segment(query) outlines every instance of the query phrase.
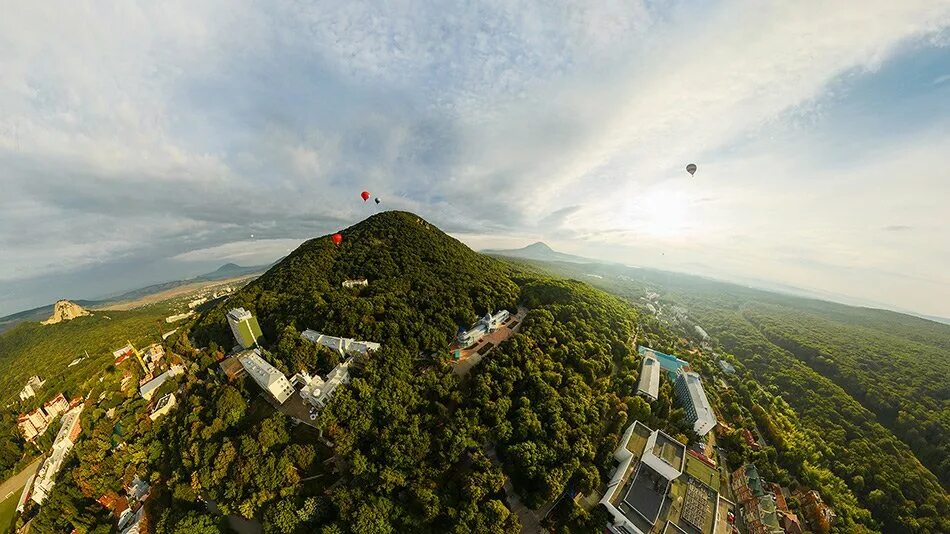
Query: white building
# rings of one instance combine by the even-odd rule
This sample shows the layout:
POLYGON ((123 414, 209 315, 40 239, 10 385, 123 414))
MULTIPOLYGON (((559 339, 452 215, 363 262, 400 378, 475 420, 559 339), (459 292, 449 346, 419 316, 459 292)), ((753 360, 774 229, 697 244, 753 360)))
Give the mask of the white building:
POLYGON ((686 372, 682 368, 677 371, 675 387, 677 395, 684 407, 686 418, 689 423, 693 424, 693 428, 697 435, 704 436, 717 425, 717 421, 703 388, 701 379, 698 373, 692 371, 686 372))
POLYGON ((195 314, 193 310, 188 312, 174 315, 165 318, 165 323, 173 323, 187 318, 195 314))
POLYGON ((237 356, 239 360, 246 371, 258 384, 263 389, 272 395, 273 398, 281 405, 293 394, 294 390, 286 376, 267 362, 262 358, 258 349, 253 350, 245 351, 237 356))
POLYGON ((640 460, 669 481, 676 480, 682 473, 685 459, 686 449, 684 445, 660 430, 655 430, 649 436, 642 456, 640 460))
MULTIPOLYGON (((685 461, 686 447, 662 431, 650 429, 638 421, 634 421, 625 431, 613 456, 618 464, 612 473, 605 492, 600 502, 612 516, 614 531, 621 529, 625 532, 642 534, 644 532, 635 525, 631 518, 634 513, 639 514, 651 523, 655 523, 655 518, 643 516, 640 510, 631 507, 628 501, 630 488, 637 480, 641 471, 655 473, 664 479, 667 486, 682 474, 685 461), (633 444, 646 437, 646 441, 642 449, 634 448, 633 444), (643 468, 644 463, 650 470, 643 468), (634 438, 635 431, 639 438, 634 438)), ((661 505, 666 488, 656 496, 661 502, 653 504, 661 505)))
POLYGON ((49 418, 54 418, 65 412, 69 407, 69 403, 63 394, 59 393, 53 399, 43 404, 43 409, 49 418))
POLYGON ((24 401, 36 395, 36 390, 42 387, 45 382, 38 377, 39 376, 33 375, 27 382, 19 394, 19 398, 24 401))
POLYGON ((701 326, 695 324, 694 328, 697 333, 701 338, 704 341, 709 339, 709 337, 707 333, 701 326))
POLYGON ((642 395, 654 401, 658 398, 658 394, 660 382, 660 372, 661 366, 658 359, 652 353, 645 353, 643 359, 639 380, 637 394, 642 395))
POLYGON ((149 418, 153 421, 166 414, 176 405, 176 398, 174 393, 169 393, 159 399, 149 416, 149 418))
POLYGON ((366 278, 353 280, 349 279, 342 282, 342 287, 346 288, 359 287, 364 287, 368 286, 368 280, 366 278))
POLYGON ((37 473, 31 497, 38 504, 42 504, 55 484, 55 479, 66 456, 72 448, 81 430, 80 417, 84 405, 80 404, 67 412, 62 418, 62 426, 53 443, 51 454, 44 462, 37 473))
POLYGON ((343 338, 325 335, 313 330, 307 329, 300 335, 304 339, 322 345, 336 352, 342 356, 353 353, 364 355, 377 350, 380 348, 380 344, 366 341, 360 341, 349 338, 343 338))
POLYGON ((26 503, 29 498, 30 497, 34 481, 36 477, 36 473, 32 473, 27 480, 22 490, 16 509, 17 512, 20 513, 24 512, 26 503))
POLYGON ((505 309, 493 315, 489 313, 482 318, 469 330, 461 330, 457 337, 457 341, 463 348, 471 346, 475 344, 483 337, 489 333, 494 331, 510 317, 510 313, 505 309))
POLYGON ((316 375, 312 377, 308 374, 304 372, 299 373, 292 378, 293 383, 303 386, 299 392, 301 397, 310 404, 316 408, 321 409, 325 407, 334 391, 341 385, 349 382, 349 369, 352 359, 348 359, 335 367, 327 376, 325 380, 316 375))
POLYGON ((169 370, 161 374, 157 377, 141 386, 140 391, 141 396, 146 400, 150 400, 160 386, 164 384, 168 379, 181 374, 184 372, 184 368, 179 365, 172 365, 169 370))

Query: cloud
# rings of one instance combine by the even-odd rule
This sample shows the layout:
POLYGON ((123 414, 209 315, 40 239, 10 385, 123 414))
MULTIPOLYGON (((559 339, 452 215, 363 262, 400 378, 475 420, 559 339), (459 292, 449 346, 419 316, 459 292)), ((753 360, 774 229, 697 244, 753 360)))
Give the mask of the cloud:
POLYGON ((882 227, 882 230, 889 232, 903 232, 912 230, 913 226, 906 225, 902 225, 896 224, 898 225, 890 225, 882 227))
MULTIPOLYGON (((900 55, 940 46, 950 22, 950 6, 926 1, 846 3, 652 2, 547 3, 471 2, 433 8, 412 2, 381 5, 371 2, 260 3, 203 1, 136 5, 30 4, 0 17, 0 229, 0 284, 69 272, 81 278, 116 262, 234 258, 249 246, 257 257, 280 254, 280 243, 329 233, 376 212, 356 198, 363 188, 382 198, 385 209, 410 209, 458 235, 540 239, 570 248, 638 246, 639 259, 662 247, 668 265, 680 250, 683 264, 722 266, 717 272, 738 276, 770 267, 776 241, 801 243, 801 256, 832 256, 846 266, 877 250, 874 268, 893 273, 927 233, 905 232, 882 253, 865 233, 895 220, 932 231, 946 221, 931 207, 946 191, 938 181, 907 175, 923 171, 899 152, 917 142, 916 161, 939 162, 942 146, 928 141, 946 127, 946 106, 917 121, 944 119, 878 140, 857 129, 822 130, 826 120, 849 125, 840 95, 886 71, 900 55), (875 163, 892 171, 890 177, 854 163, 862 146, 873 147, 875 163), (895 195, 894 175, 932 191, 926 196, 895 195), (879 221, 874 214, 883 194, 902 206, 879 221), (866 193, 846 194, 856 177, 874 180, 866 193), (687 160, 701 165, 694 180, 684 175, 687 160), (819 158, 834 146, 838 157, 819 158)), ((930 96, 918 108, 941 106, 945 63, 926 78, 930 96)), ((947 250, 931 246, 920 276, 930 280, 947 250)))

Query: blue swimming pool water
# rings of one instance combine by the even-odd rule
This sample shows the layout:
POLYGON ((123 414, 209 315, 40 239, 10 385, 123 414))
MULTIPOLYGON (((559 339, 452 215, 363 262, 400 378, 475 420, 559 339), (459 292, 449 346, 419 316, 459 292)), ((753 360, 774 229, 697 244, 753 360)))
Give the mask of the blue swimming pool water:
POLYGON ((646 353, 652 353, 660 363, 661 367, 669 372, 670 376, 673 377, 678 369, 688 364, 689 363, 674 356, 670 355, 648 348, 649 347, 638 346, 638 352, 642 355, 646 353))

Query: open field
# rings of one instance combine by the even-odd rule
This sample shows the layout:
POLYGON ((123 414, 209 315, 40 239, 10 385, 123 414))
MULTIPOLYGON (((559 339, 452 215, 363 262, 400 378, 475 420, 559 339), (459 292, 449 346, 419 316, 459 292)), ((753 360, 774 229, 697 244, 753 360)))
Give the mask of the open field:
POLYGON ((0 503, 0 534, 5 534, 10 530, 15 516, 16 508, 19 496, 19 492, 15 492, 0 503))
POLYGON ((231 285, 242 285, 260 275, 258 274, 252 274, 228 279, 191 283, 183 285, 170 289, 131 300, 122 302, 113 302, 92 308, 93 311, 112 310, 126 311, 152 304, 162 302, 181 297, 200 291, 220 286, 231 285))

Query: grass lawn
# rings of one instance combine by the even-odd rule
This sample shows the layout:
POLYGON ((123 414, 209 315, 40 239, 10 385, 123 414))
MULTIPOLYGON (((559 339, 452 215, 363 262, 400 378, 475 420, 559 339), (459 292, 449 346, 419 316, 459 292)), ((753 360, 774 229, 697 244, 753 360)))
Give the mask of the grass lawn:
POLYGON ((10 530, 15 516, 17 503, 20 495, 20 490, 16 491, 0 504, 0 533, 5 534, 10 530))

